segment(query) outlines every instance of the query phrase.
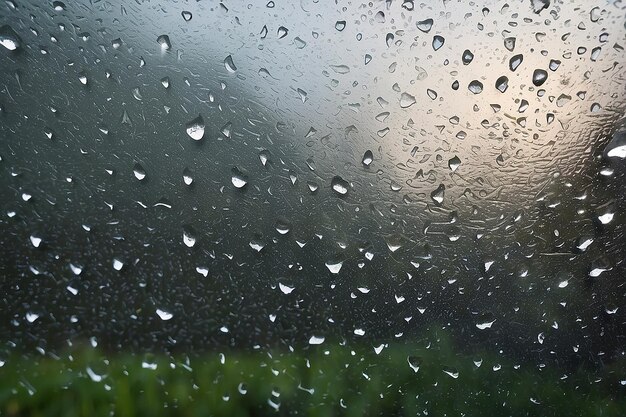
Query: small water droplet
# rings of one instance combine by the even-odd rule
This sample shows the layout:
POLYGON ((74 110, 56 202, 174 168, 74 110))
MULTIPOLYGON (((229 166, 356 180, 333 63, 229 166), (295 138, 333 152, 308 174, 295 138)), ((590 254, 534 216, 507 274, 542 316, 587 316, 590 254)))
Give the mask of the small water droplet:
POLYGON ((134 175, 137 179, 141 181, 145 179, 146 175, 146 173, 143 167, 138 163, 137 162, 134 166, 133 171, 134 175))
POLYGON ((157 41, 163 51, 170 50, 171 48, 171 43, 168 35, 161 35, 157 37, 157 41))
POLYGON ((371 150, 367 150, 364 154, 362 160, 362 164, 366 166, 369 166, 373 161, 373 154, 371 150))
POLYGON ((462 57, 462 61, 464 65, 467 65, 473 61, 474 55, 471 51, 466 49, 463 53, 462 57))
POLYGON ((416 23, 417 28, 421 31, 425 33, 428 33, 431 29, 433 25, 434 22, 432 18, 428 18, 428 19, 423 20, 416 23))
POLYGON ((188 11, 182 11, 181 14, 183 18, 186 22, 189 22, 192 18, 192 13, 188 11))
POLYGON ((231 55, 228 55, 224 60, 224 65, 227 71, 231 73, 234 73, 237 69, 233 61, 233 59, 231 55))
POLYGON ((331 181, 331 186, 333 190, 334 191, 338 194, 342 195, 346 195, 348 192, 350 186, 348 182, 339 176, 334 176, 331 181))
POLYGON ((534 69, 532 80, 534 85, 536 86, 540 86, 544 84, 547 79, 548 75, 546 71, 542 69, 536 69, 535 71, 534 69))
POLYGON ((483 90, 483 85, 481 82, 477 80, 474 80, 470 82, 468 86, 469 91, 473 93, 474 94, 480 94, 483 90))
POLYGON ((231 171, 232 174, 231 179, 232 185, 239 189, 240 189, 246 186, 248 181, 248 177, 242 172, 241 172, 239 168, 235 167, 233 167, 231 171))
POLYGON ((186 127, 186 131, 190 138, 197 141, 202 139, 204 135, 205 130, 205 126, 204 121, 201 115, 200 115, 187 123, 186 127))
POLYGON ((400 106, 403 108, 407 108, 411 106, 416 103, 416 100, 414 96, 409 94, 405 92, 404 91, 401 95, 400 100, 400 106))
POLYGON ((159 317, 161 320, 165 321, 170 320, 173 316, 173 314, 167 311, 160 309, 156 309, 156 313, 159 317))
POLYGON ((439 50, 444 44, 445 42, 445 38, 439 35, 436 35, 433 37, 432 46, 434 50, 435 51, 439 50))

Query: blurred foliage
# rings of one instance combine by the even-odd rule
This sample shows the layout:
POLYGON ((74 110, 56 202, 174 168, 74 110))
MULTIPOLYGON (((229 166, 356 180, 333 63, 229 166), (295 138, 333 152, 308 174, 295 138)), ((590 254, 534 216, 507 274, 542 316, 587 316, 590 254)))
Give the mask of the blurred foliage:
POLYGON ((0 416, 149 416, 166 415, 189 416, 258 416, 265 415, 344 416, 492 416, 516 415, 613 416, 626 415, 625 361, 605 366, 600 370, 579 369, 565 372, 535 364, 515 364, 501 356, 464 354, 445 337, 438 336, 434 342, 386 345, 379 354, 370 346, 326 342, 318 346, 309 346, 296 351, 260 351, 180 355, 115 353, 107 354, 94 348, 76 345, 61 355, 50 354, 35 356, 15 353, 7 357, 0 369, 0 416))

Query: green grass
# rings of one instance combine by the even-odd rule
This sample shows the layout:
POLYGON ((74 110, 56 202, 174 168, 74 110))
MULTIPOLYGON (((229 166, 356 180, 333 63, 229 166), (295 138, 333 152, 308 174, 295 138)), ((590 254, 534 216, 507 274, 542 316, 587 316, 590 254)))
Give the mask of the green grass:
POLYGON ((626 416, 626 388, 619 382, 626 378, 625 363, 615 363, 598 373, 580 370, 566 374, 548 367, 541 370, 536 364, 515 364, 493 355, 471 356, 459 354, 446 339, 440 339, 429 348, 405 345, 391 345, 377 355, 370 346, 353 347, 329 342, 297 352, 231 352, 222 357, 218 353, 187 356, 108 354, 89 348, 74 348, 59 357, 16 354, 8 357, 0 370, 0 416, 153 416, 166 415, 189 416, 259 416, 270 415, 327 416, 525 416, 559 415, 566 416, 626 416), (409 365, 407 356, 419 357, 420 367, 416 373, 409 365), (454 379, 443 371, 453 367, 459 374, 454 379), (101 381, 89 375, 88 369, 103 377, 101 381), (473 362, 480 357, 483 363, 478 368, 473 362), (503 368, 494 371, 498 363, 503 368))

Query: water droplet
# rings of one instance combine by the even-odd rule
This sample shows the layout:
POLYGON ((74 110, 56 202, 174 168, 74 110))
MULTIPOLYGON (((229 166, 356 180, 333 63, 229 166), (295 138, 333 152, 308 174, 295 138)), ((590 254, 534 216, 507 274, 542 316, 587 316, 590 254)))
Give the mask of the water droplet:
POLYGON ((86 74, 84 71, 81 71, 79 74, 79 80, 83 85, 87 85, 88 81, 86 74))
POLYGON ((124 266, 124 262, 121 260, 117 258, 114 258, 113 261, 113 268, 117 271, 121 271, 124 266))
POLYGON ((233 61, 233 59, 231 55, 228 55, 224 60, 224 65, 227 71, 231 73, 234 73, 237 69, 233 61))
POLYGON ((59 1, 53 1, 52 5, 54 10, 57 11, 64 11, 66 8, 66 6, 63 2, 59 1))
POLYGON ((461 163, 461 160, 456 155, 448 161, 448 165, 451 171, 454 172, 457 170, 461 163))
POLYGON ((189 186, 193 183, 193 179, 191 171, 187 168, 186 167, 183 171, 183 181, 185 185, 189 186))
POLYGON ((429 18, 422 21, 418 21, 416 24, 417 28, 421 31, 425 33, 428 33, 431 29, 433 25, 434 22, 432 18, 429 18))
POLYGON ((508 37, 504 39, 504 45, 507 50, 511 52, 515 49, 516 39, 515 37, 508 37))
POLYGON ((161 320, 165 321, 169 320, 174 316, 171 313, 161 309, 156 309, 156 313, 159 317, 161 320))
POLYGON ((186 22, 189 22, 192 18, 192 13, 188 11, 182 11, 181 14, 183 18, 186 22))
POLYGON ((407 357, 407 361, 410 367, 414 372, 418 372, 422 363, 422 358, 417 356, 412 356, 412 355, 407 357))
POLYGON ((43 239, 42 238, 35 235, 31 235, 30 238, 31 243, 35 248, 39 248, 41 244, 43 239))
POLYGON ((433 100, 434 100, 438 97, 437 92, 431 89, 427 89, 427 95, 433 100))
POLYGON ((11 51, 17 50, 21 45, 21 40, 17 33, 8 25, 4 25, 0 27, 0 45, 11 51))
POLYGON ((134 175, 137 179, 141 181, 145 179, 146 175, 146 173, 143 167, 138 163, 137 162, 134 166, 133 171, 134 175))
POLYGON ((515 71, 523 61, 523 55, 521 54, 517 54, 510 58, 509 63, 509 67, 511 71, 515 71))
POLYGON ((481 82, 477 80, 474 80, 470 82, 468 86, 469 91, 473 93, 474 94, 480 94, 483 90, 483 85, 481 82))
POLYGON ((531 2, 533 10, 536 14, 540 14, 543 10, 548 8, 550 5, 550 0, 531 0, 531 2))
POLYGON ((295 287, 289 286, 282 283, 279 283, 279 288, 282 293, 287 295, 294 291, 295 287))
POLYGON ((533 73, 532 81, 535 86, 540 86, 544 84, 547 79, 548 75, 546 71, 542 69, 536 69, 533 73))
POLYGON ((334 176, 331 181, 331 186, 333 190, 334 191, 338 194, 342 195, 346 195, 348 192, 350 186, 348 182, 339 176, 334 176))
POLYGON ((322 344, 325 340, 325 338, 312 335, 309 340, 309 344, 314 345, 318 345, 322 344))
POLYGON ((288 234, 291 228, 291 224, 288 220, 284 219, 278 219, 275 224, 275 228, 278 233, 282 235, 288 234))
POLYGON ((371 150, 367 150, 364 154, 362 160, 362 164, 366 166, 369 166, 373 161, 373 154, 371 150))
POLYGON ((186 246, 190 248, 194 246, 196 242, 196 239, 194 235, 193 230, 189 227, 184 227, 183 230, 183 242, 186 246))
POLYGON ((232 174, 231 179, 232 185, 239 189, 240 189, 246 186, 249 178, 236 167, 233 167, 231 171, 232 174))
POLYGON ((467 65, 473 61, 474 55, 470 50, 466 49, 463 53, 462 57, 462 61, 464 65, 467 65))
POLYGON ((197 141, 202 139, 204 135, 205 130, 205 126, 204 121, 201 115, 197 115, 199 116, 188 122, 186 126, 186 132, 192 139, 197 141))
POLYGON ((455 379, 457 379, 459 376, 459 372, 456 368, 444 366, 443 368, 443 372, 449 376, 455 379))
POLYGON ((386 43, 387 47, 389 47, 393 44, 394 36, 392 33, 387 33, 386 38, 386 43))
POLYGON ((161 35, 157 37, 157 42, 158 42, 160 46, 162 51, 170 50, 171 48, 171 43, 168 35, 161 35))
POLYGON ((445 42, 445 38, 439 35, 436 35, 433 37, 432 46, 434 50, 435 51, 439 50, 444 44, 445 42))
POLYGON ((340 21, 337 21, 335 24, 335 29, 340 32, 344 30, 346 26, 346 21, 344 20, 340 21))
POLYGON ((338 274, 340 271, 342 267, 343 263, 343 261, 338 261, 332 260, 334 261, 326 261, 325 265, 332 274, 338 274))
POLYGON ((401 95, 400 100, 400 106, 403 108, 407 108, 411 106, 416 103, 416 100, 414 96, 409 94, 405 92, 404 91, 401 95))
POLYGON ((438 188, 432 192, 431 193, 431 198, 437 205, 441 205, 443 203, 445 194, 445 186, 444 184, 440 184, 438 188))
POLYGON ((279 39, 281 39, 287 36, 288 32, 288 29, 283 26, 280 26, 277 31, 277 35, 279 39))
POLYGON ((500 76, 496 81, 495 85, 497 90, 498 90, 502 93, 503 93, 507 90, 508 86, 508 78, 505 76, 500 76))

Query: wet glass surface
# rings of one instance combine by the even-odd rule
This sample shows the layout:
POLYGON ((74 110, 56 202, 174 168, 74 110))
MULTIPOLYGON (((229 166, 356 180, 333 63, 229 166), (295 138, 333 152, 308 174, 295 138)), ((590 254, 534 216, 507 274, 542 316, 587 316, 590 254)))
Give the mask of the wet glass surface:
MULTIPOLYGON (((132 353, 139 363, 172 355, 242 355, 243 371, 268 386, 281 374, 263 374, 260 353, 302 365, 315 356, 332 382, 307 395, 307 406, 282 403, 273 391, 254 408, 261 415, 275 411, 293 415, 298 407, 348 409, 349 388, 331 383, 358 368, 359 382, 368 385, 368 371, 384 369, 381 386, 369 387, 374 404, 393 391, 392 413, 422 416, 438 410, 437 383, 447 394, 478 370, 494 381, 516 381, 524 371, 537 372, 533 380, 550 385, 582 371, 588 387, 607 390, 594 412, 620 410, 613 402, 625 397, 625 306, 626 44, 625 5, 618 1, 414 2, 410 1, 330 2, 301 0, 297 2, 7 1, 0 5, 0 337, 0 366, 17 370, 0 402, 9 404, 35 384, 19 360, 57 360, 70 345, 96 346, 103 358, 132 353), (392 385, 395 372, 421 373, 420 382, 432 388, 411 411, 401 404, 411 389, 392 385), (411 350, 448 351, 434 363, 411 350)), ((506 412, 518 397, 525 407, 551 412, 532 389, 518 388, 488 396, 506 412)), ((447 415, 462 415, 485 390, 468 388, 447 415)), ((92 367, 78 376, 101 383, 92 367)), ((575 389, 560 396, 570 401, 575 389)))

